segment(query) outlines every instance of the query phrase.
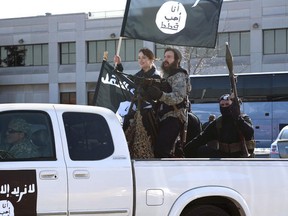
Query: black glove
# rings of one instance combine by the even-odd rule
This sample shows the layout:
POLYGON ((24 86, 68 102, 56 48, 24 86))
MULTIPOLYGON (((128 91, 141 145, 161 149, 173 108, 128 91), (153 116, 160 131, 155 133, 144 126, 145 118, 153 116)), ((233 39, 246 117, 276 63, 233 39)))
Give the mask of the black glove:
POLYGON ((235 121, 238 120, 238 119, 240 115, 239 110, 240 108, 233 102, 231 106, 231 113, 232 117, 235 121))
POLYGON ((160 86, 161 91, 163 91, 167 93, 171 92, 172 90, 171 86, 170 85, 166 80, 162 80, 160 86))
POLYGON ((123 72, 124 69, 122 64, 120 63, 118 64, 117 64, 115 69, 120 72, 123 72))
POLYGON ((151 99, 156 100, 160 99, 163 93, 160 89, 154 86, 148 86, 146 90, 146 93, 151 99))
POLYGON ((240 125, 244 125, 245 124, 245 120, 244 120, 243 116, 239 115, 237 119, 237 123, 240 125))

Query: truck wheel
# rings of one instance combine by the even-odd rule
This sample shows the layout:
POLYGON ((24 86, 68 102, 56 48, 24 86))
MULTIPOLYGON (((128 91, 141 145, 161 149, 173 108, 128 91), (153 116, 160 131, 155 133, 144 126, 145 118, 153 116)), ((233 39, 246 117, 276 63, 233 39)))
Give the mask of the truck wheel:
POLYGON ((181 216, 230 216, 227 212, 220 208, 216 206, 210 205, 198 205, 200 206, 195 206, 184 210, 181 214, 181 216))

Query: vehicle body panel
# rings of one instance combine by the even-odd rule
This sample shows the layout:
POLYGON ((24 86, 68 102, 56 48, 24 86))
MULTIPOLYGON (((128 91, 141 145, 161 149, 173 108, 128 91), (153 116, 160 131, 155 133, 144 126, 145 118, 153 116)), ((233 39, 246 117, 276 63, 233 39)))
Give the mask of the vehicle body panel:
POLYGON ((159 215, 179 216, 184 208, 200 199, 210 197, 222 197, 229 200, 235 205, 241 216, 275 215, 280 216, 287 215, 288 190, 287 177, 288 158, 280 160, 267 158, 259 159, 255 158, 231 159, 202 158, 196 159, 165 159, 131 160, 126 140, 120 123, 115 114, 107 109, 89 106, 40 104, 12 104, 10 105, 0 105, 0 116, 4 111, 39 110, 48 113, 51 118, 56 150, 56 160, 44 161, 1 161, 0 173, 6 170, 36 170, 37 186, 37 215, 45 215, 127 215, 136 216, 159 215), (63 114, 68 113, 86 113, 103 116, 107 123, 114 143, 114 152, 109 156, 100 160, 72 160, 69 154, 63 114), (272 205, 274 208, 265 208, 272 205))
MULTIPOLYGON (((260 160, 253 159, 245 160, 224 159, 214 160, 200 159, 198 160, 188 160, 176 161, 172 160, 150 161, 134 161, 136 185, 137 191, 136 197, 137 203, 145 203, 147 199, 144 197, 148 190, 156 190, 163 191, 163 201, 163 205, 147 206, 140 209, 136 208, 136 215, 145 215, 143 212, 147 213, 146 215, 161 215, 169 215, 169 211, 165 206, 172 206, 185 195, 185 202, 192 201, 205 196, 221 196, 228 197, 241 205, 246 215, 286 215, 288 208, 284 203, 288 201, 288 196, 286 192, 288 189, 288 185, 285 183, 288 176, 287 168, 288 164, 288 160, 278 161, 268 159, 260 160), (273 208, 264 208, 264 206, 270 206, 273 202, 273 208), (238 195, 231 196, 232 191, 238 195), (270 196, 270 194, 277 194, 277 196, 270 196), (271 185, 277 185, 277 187, 271 187, 271 185), (207 191, 199 193, 203 190, 207 191), (269 175, 269 180, 266 179, 269 175), (278 198, 281 197, 281 202, 278 198)), ((174 214, 175 210, 171 210, 171 215, 175 215, 174 214)))
POLYGON ((57 118, 56 114, 52 105, 28 105, 24 104, 18 105, 11 104, 3 105, 3 103, 0 107, 0 112, 5 111, 30 110, 39 110, 44 111, 48 113, 52 121, 52 127, 53 127, 57 160, 53 161, 37 161, 37 164, 33 161, 1 162, 0 172, 4 170, 36 170, 37 190, 37 213, 38 213, 44 216, 54 214, 62 215, 66 215, 68 206, 67 205, 68 198, 67 179, 66 165, 64 160, 63 153, 61 135, 57 118))

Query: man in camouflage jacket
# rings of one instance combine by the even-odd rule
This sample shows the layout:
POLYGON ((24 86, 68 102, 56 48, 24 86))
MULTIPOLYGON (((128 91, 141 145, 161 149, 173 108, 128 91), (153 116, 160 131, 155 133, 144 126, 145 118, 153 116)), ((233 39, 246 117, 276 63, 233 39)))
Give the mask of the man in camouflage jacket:
POLYGON ((8 125, 8 128, 6 132, 5 144, 3 150, 6 150, 9 155, 14 158, 31 158, 40 157, 40 153, 37 146, 33 144, 29 137, 30 133, 30 126, 24 119, 20 118, 15 118, 10 121, 8 125))
POLYGON ((179 51, 175 49, 171 48, 166 48, 164 52, 164 60, 161 66, 162 72, 162 76, 163 80, 160 89, 154 86, 148 86, 146 93, 150 98, 154 100, 158 100, 159 104, 159 118, 160 122, 158 135, 156 143, 154 147, 154 153, 156 158, 163 158, 172 157, 171 153, 173 150, 175 142, 177 138, 183 129, 184 125, 187 124, 188 118, 188 112, 187 108, 188 98, 189 93, 191 90, 191 86, 190 82, 189 75, 186 70, 180 67, 181 55, 179 51))

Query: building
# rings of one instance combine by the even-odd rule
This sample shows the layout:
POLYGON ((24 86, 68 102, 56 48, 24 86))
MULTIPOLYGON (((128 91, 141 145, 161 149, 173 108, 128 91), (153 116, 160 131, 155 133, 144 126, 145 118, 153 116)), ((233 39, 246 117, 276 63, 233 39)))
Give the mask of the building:
MULTIPOLYGON (((7 19, 0 19, 0 103, 21 102, 75 103, 80 104, 91 104, 103 57, 104 50, 108 50, 109 60, 112 64, 114 55, 118 49, 119 36, 122 23, 123 11, 118 12, 66 14, 60 15, 47 14, 42 16, 7 19)), ((229 41, 234 58, 234 69, 235 73, 251 72, 288 71, 288 0, 236 0, 234 1, 224 1, 222 8, 218 31, 219 33, 216 49, 210 50, 192 48, 192 58, 190 62, 184 59, 183 67, 189 68, 190 72, 196 71, 194 67, 202 60, 197 73, 203 74, 214 73, 228 73, 225 61, 225 42, 229 41)), ((138 70, 137 58, 139 48, 144 46, 154 50, 157 57, 162 57, 165 46, 150 42, 131 39, 122 39, 120 53, 126 73, 134 73, 138 70)))

